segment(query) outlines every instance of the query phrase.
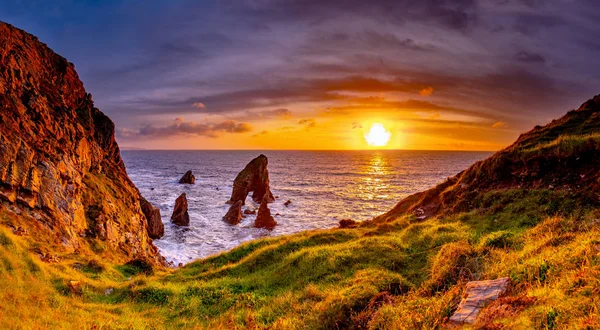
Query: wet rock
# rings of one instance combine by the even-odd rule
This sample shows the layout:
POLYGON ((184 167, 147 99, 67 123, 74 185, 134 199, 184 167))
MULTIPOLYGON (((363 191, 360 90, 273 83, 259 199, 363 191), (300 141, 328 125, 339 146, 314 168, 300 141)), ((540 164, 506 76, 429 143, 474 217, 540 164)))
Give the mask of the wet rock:
POLYGON ((467 283, 465 296, 461 301, 457 309, 450 319, 451 322, 460 324, 465 323, 474 323, 481 308, 487 303, 497 299, 501 296, 506 293, 509 283, 509 278, 500 278, 495 280, 479 281, 472 281, 467 283))
POLYGON ((147 226, 148 234, 151 238, 156 239, 161 238, 164 234, 164 226, 161 219, 160 208, 155 207, 144 198, 142 197, 140 201, 141 207, 147 221, 147 226))
POLYGON ((270 208, 269 210, 267 202, 268 198, 264 198, 260 205, 257 216, 255 222, 255 227, 260 228, 264 228, 270 230, 274 229, 277 223, 271 215, 270 208))
POLYGON ((292 202, 291 200, 287 200, 284 204, 284 206, 288 207, 292 202))
POLYGON ((243 213, 243 214, 248 215, 254 215, 258 212, 255 210, 245 209, 243 213))
POLYGON ((176 200, 174 209, 171 217, 171 221, 175 224, 179 226, 188 226, 190 221, 188 211, 188 204, 186 194, 182 193, 176 200))
POLYGON ((229 209, 225 216, 222 218, 231 225, 235 225, 239 224, 242 218, 242 201, 238 201, 232 205, 229 209))
POLYGON ((180 178, 179 183, 182 184, 194 184, 195 182, 195 177, 192 172, 193 171, 189 170, 180 178))
POLYGON ((343 219, 339 221, 339 227, 340 229, 345 228, 355 228, 359 226, 359 222, 355 221, 351 219, 343 219))
POLYGON ((269 175, 267 167, 268 165, 268 159, 265 155, 261 155, 251 161, 237 176, 234 180, 232 194, 230 200, 226 203, 233 204, 240 200, 244 204, 248 193, 252 192, 252 198, 255 202, 260 203, 264 200, 268 203, 272 203, 275 199, 270 189, 269 175))

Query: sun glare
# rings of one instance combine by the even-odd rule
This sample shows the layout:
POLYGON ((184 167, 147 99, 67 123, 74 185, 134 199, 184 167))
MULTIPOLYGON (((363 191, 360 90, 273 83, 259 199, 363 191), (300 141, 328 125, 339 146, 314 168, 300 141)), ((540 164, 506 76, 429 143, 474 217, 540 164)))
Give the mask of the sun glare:
POLYGON ((373 147, 382 147, 387 145, 391 137, 391 133, 384 128, 383 124, 377 123, 373 123, 368 133, 364 135, 367 144, 373 147))

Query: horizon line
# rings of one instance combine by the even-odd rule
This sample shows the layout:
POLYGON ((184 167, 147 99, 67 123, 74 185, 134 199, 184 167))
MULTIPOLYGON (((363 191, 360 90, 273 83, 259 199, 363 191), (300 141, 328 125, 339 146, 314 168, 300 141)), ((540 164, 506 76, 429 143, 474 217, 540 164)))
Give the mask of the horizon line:
POLYGON ((146 148, 126 147, 119 147, 120 151, 312 151, 310 152, 319 151, 417 151, 450 152, 497 152, 503 149, 493 150, 476 150, 468 149, 470 150, 450 149, 150 149, 146 148))

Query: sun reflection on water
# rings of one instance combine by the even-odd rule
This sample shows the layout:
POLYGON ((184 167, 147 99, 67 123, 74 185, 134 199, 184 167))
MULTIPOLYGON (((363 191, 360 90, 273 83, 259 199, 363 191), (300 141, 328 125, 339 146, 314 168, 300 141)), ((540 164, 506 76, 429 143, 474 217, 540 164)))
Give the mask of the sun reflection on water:
POLYGON ((387 158, 382 152, 375 152, 370 158, 360 169, 361 176, 356 188, 356 193, 361 195, 364 198, 369 200, 390 198, 389 191, 391 188, 385 179, 388 176, 392 174, 391 167, 387 158))

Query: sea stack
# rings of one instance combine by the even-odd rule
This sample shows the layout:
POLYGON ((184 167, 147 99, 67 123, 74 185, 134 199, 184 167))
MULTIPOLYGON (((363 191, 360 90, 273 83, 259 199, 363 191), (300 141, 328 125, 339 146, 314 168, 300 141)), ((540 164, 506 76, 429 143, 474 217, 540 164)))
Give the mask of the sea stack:
POLYGON ((176 200, 174 209, 171 217, 171 221, 175 224, 179 226, 188 226, 190 221, 188 211, 188 204, 186 194, 182 193, 176 200))
POLYGON ((242 218, 242 201, 238 201, 232 205, 225 216, 222 218, 231 225, 235 225, 239 224, 242 218))
POLYGON ((267 204, 267 197, 261 203, 258 212, 257 217, 255 221, 255 227, 259 228, 263 228, 271 230, 277 225, 277 223, 272 216, 267 204))
POLYGON ((152 239, 156 239, 161 238, 164 234, 164 226, 161 219, 160 209, 154 206, 143 197, 140 200, 140 204, 143 212, 146 217, 147 221, 148 234, 152 239))
POLYGON ((271 204, 275 199, 270 189, 269 175, 267 167, 268 163, 268 159, 265 155, 261 155, 251 161, 237 176, 234 180, 232 194, 228 204, 233 204, 240 200, 244 206, 245 200, 249 192, 253 192, 252 198, 255 202, 260 203, 264 201, 271 204))
POLYGON ((195 182, 195 177, 190 169, 180 178, 179 183, 182 184, 194 184, 195 182))

